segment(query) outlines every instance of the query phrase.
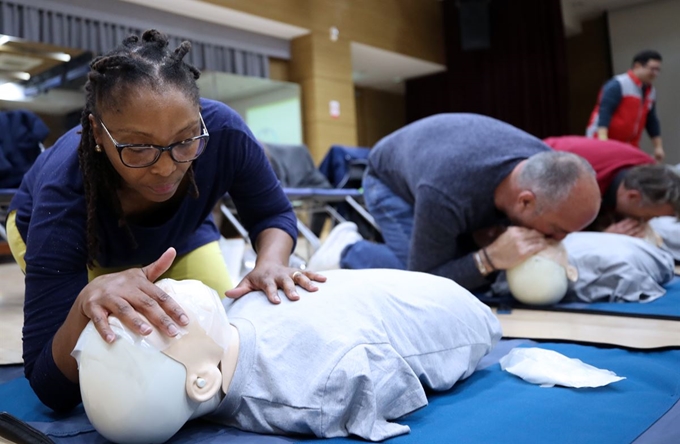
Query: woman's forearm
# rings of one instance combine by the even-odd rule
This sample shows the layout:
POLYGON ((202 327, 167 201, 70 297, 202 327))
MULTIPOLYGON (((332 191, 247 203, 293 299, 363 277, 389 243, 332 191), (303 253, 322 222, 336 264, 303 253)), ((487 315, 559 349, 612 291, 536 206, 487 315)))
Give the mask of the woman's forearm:
POLYGON ((289 260, 293 246, 293 240, 287 232, 277 228, 268 228, 259 234, 256 241, 257 262, 273 262, 288 266, 289 260))
POLYGON ((76 306, 78 300, 71 309, 66 319, 55 335, 52 345, 52 352, 55 363, 61 372, 72 382, 78 382, 78 373, 77 362, 71 355, 79 337, 90 319, 83 315, 76 306))

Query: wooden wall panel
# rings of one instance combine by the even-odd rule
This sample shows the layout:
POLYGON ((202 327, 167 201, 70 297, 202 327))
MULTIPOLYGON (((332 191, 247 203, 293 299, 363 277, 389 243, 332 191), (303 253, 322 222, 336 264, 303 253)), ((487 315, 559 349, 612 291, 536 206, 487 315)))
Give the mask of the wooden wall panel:
POLYGON ((335 42, 331 41, 325 34, 314 32, 308 35, 295 39, 291 43, 291 54, 292 58, 290 74, 292 79, 299 82, 314 77, 321 77, 342 82, 352 82, 352 68, 350 43, 347 39, 342 38, 335 42))
MULTIPOLYGON (((394 52, 441 64, 445 63, 444 39, 441 2, 432 0, 202 0, 211 3, 311 30, 310 34, 291 40, 291 58, 288 68, 288 80, 301 84, 304 138, 315 160, 320 161, 332 144, 358 144, 355 98, 352 76, 351 47, 349 42, 357 42, 394 52), (329 103, 332 99, 340 102, 341 114, 337 120, 329 116, 329 103), (329 39, 329 30, 333 26, 339 29, 339 40, 334 42, 329 39)), ((365 112, 379 117, 367 117, 364 135, 365 142, 376 140, 402 124, 399 114, 403 115, 403 101, 385 97, 371 96, 365 112)), ((281 76, 281 67, 275 64, 272 67, 273 76, 281 76)))
POLYGON ((438 1, 420 0, 311 0, 313 5, 312 24, 313 29, 327 33, 330 26, 336 26, 340 31, 340 35, 354 41, 438 63, 445 63, 441 8, 438 1))
POLYGON ((284 81, 290 81, 290 65, 288 60, 286 60, 275 58, 269 58, 269 77, 271 80, 284 81))
POLYGON ((311 34, 309 34, 292 40, 290 46, 291 58, 289 68, 289 72, 291 80, 298 83, 313 76, 314 64, 314 52, 312 42, 313 39, 311 34))
POLYGON ((341 125, 356 126, 356 112, 354 96, 354 88, 352 84, 348 82, 340 82, 318 77, 301 82, 303 94, 302 103, 304 115, 310 116, 310 120, 320 121, 330 124, 337 123, 341 125), (329 110, 329 102, 333 100, 340 102, 340 117, 331 117, 329 110))
POLYGON ((366 147, 371 147, 382 138, 405 125, 405 98, 403 95, 386 92, 368 88, 361 88, 357 87, 355 90, 357 133, 358 145, 366 147))
POLYGON ((316 0, 201 0, 205 2, 237 10, 258 16, 302 27, 309 28, 308 24, 311 22, 311 14, 310 3, 316 0))
POLYGON ((291 80, 301 84, 304 139, 315 161, 320 162, 332 144, 344 144, 357 145, 356 129, 356 113, 354 99, 350 45, 349 41, 342 38, 335 42, 330 41, 327 36, 315 32, 292 40, 290 70, 291 80), (329 103, 332 99, 340 103, 340 115, 337 119, 330 116, 329 103))
POLYGON ((320 164, 330 147, 336 144, 352 146, 357 146, 356 132, 356 128, 353 126, 320 122, 306 122, 305 127, 305 132, 307 143, 310 149, 310 152, 316 164, 320 164), (319 149, 316 147, 324 147, 319 149))
POLYGON ((248 0, 202 0, 207 2, 319 32, 327 36, 330 26, 338 27, 342 38, 441 64, 445 63, 441 2, 433 0, 248 0))

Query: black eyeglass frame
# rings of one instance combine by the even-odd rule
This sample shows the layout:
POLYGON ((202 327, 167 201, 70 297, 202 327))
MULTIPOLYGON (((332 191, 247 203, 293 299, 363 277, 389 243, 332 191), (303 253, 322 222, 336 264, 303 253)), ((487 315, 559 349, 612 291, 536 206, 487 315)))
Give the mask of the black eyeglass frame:
POLYGON ((187 163, 195 160, 204 152, 209 140, 209 133, 200 112, 199 113, 199 118, 203 129, 203 133, 197 136, 174 143, 167 146, 163 146, 151 144, 123 144, 116 141, 107 128, 101 118, 97 117, 102 127, 118 151, 121 162, 127 167, 132 168, 143 168, 148 167, 156 163, 164 152, 168 151, 173 161, 177 163, 187 163), (129 165, 123 160, 122 151, 126 148, 154 148, 157 150, 157 154, 153 161, 143 165, 129 165), (205 139, 204 147, 194 158, 186 160, 177 160, 173 154, 173 148, 180 145, 197 141, 197 140, 205 139))

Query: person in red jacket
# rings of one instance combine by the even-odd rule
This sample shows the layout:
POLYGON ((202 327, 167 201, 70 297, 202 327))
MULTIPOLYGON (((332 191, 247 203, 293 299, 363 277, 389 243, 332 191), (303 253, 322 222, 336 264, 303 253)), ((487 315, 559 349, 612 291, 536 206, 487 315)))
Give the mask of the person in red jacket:
POLYGON ((604 85, 598 97, 598 101, 591 115, 586 134, 587 136, 605 140, 612 139, 628 143, 637 147, 643 131, 646 129, 654 145, 654 157, 661 162, 665 156, 661 136, 659 120, 656 113, 656 91, 652 84, 660 72, 662 59, 661 55, 657 51, 647 50, 639 53, 634 57, 632 67, 628 72, 615 76, 604 85))
POLYGON ((597 179, 602 195, 602 205, 597 218, 586 230, 601 231, 641 236, 645 228, 645 222, 654 217, 663 216, 680 216, 680 176, 674 168, 666 165, 657 164, 653 158, 644 152, 628 144, 611 140, 605 141, 579 136, 545 138, 544 142, 555 150, 574 153, 586 159, 596 171, 597 179))

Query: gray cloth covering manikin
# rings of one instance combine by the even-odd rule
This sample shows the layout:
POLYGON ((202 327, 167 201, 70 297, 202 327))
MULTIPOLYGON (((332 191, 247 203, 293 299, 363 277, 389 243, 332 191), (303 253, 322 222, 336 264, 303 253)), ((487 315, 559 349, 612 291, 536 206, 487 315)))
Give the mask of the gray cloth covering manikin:
POLYGON ((680 261, 680 222, 675 216, 664 216, 651 219, 648 223, 663 240, 664 244, 671 253, 676 261, 680 261))
POLYGON ((424 388, 447 390, 459 380, 470 376, 479 362, 493 347, 501 336, 500 324, 490 310, 465 289, 449 279, 428 274, 396 270, 372 269, 368 270, 334 270, 326 272, 327 282, 319 284, 318 292, 309 293, 299 287, 300 301, 290 302, 280 290, 281 303, 273 306, 261 292, 253 292, 235 301, 228 309, 229 321, 239 330, 240 344, 238 365, 227 395, 210 419, 243 430, 269 434, 310 434, 327 438, 354 435, 369 440, 380 441, 409 432, 409 427, 393 421, 428 404, 424 388))
POLYGON ((579 277, 573 285, 573 291, 568 292, 567 299, 588 302, 650 302, 664 295, 666 290, 661 286, 670 281, 674 275, 674 261, 670 252, 665 248, 656 246, 642 239, 620 234, 593 232, 577 232, 569 235, 562 241, 569 255, 569 262, 578 269, 579 277))

